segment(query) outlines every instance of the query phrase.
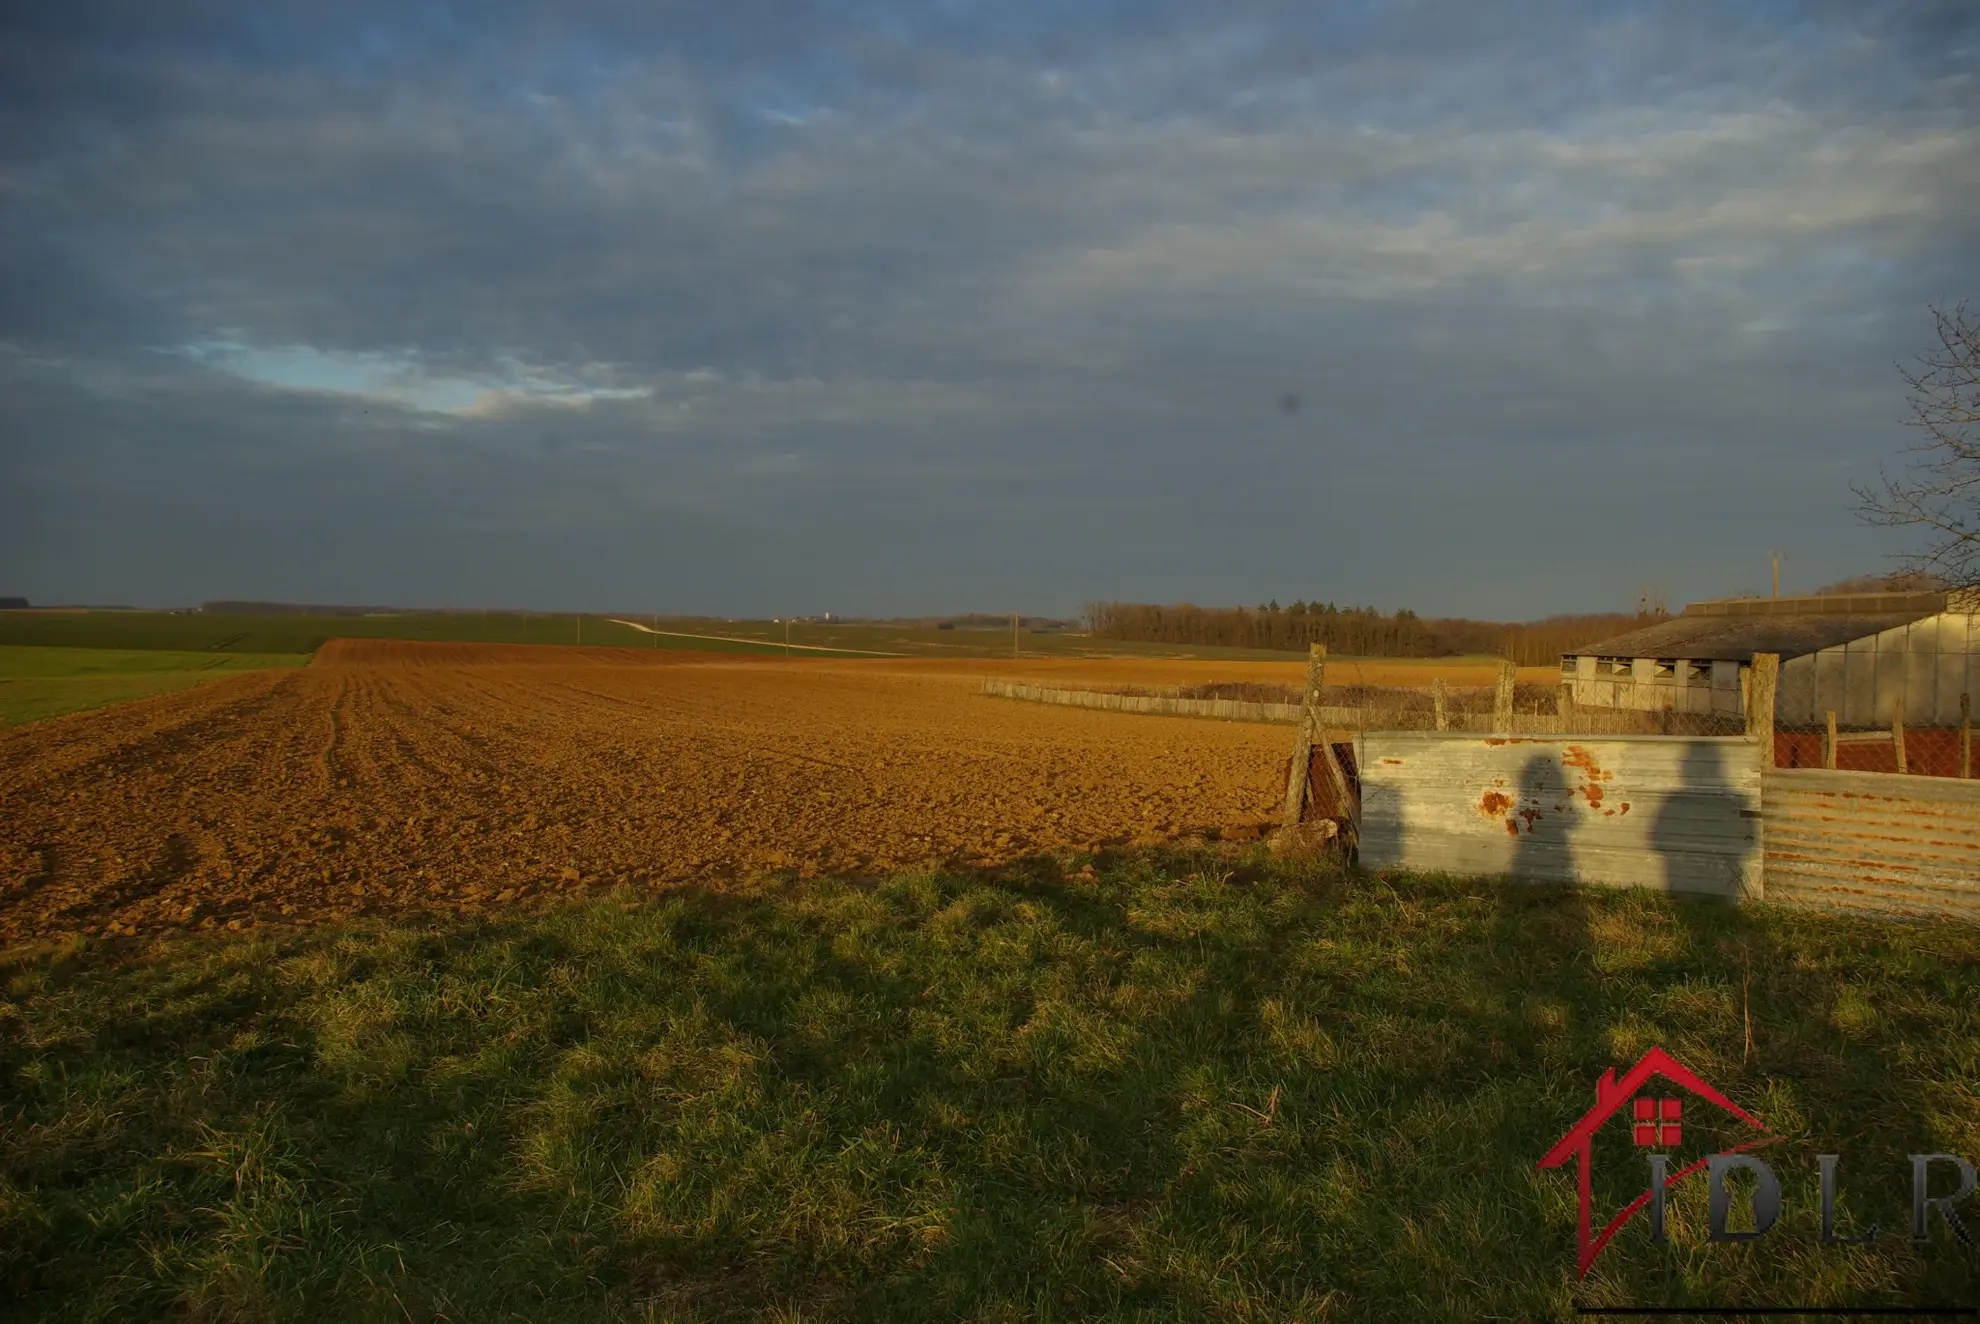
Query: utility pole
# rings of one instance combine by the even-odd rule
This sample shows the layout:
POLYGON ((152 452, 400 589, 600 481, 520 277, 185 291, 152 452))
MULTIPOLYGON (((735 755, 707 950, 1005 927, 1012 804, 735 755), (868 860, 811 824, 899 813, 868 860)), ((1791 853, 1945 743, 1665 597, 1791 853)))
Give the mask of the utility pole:
POLYGON ((784 622, 784 653, 787 657, 790 652, 790 620, 787 618, 784 622))
POLYGON ((1781 553, 1777 550, 1770 553, 1772 564, 1772 595, 1775 599, 1779 599, 1781 553))
POLYGON ((1013 611, 1012 616, 1013 648, 1013 659, 1019 658, 1019 614, 1013 611))
POLYGON ((581 614, 575 617, 576 631, 576 642, 580 647, 582 642, 582 617, 581 614))

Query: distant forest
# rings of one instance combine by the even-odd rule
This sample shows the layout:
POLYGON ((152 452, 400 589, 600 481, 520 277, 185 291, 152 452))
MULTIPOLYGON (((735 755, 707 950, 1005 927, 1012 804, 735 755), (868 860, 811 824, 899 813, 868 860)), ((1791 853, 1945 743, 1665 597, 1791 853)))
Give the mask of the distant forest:
POLYGON ((1092 636, 1113 640, 1303 651, 1312 643, 1322 643, 1334 654, 1385 657, 1434 657, 1482 653, 1506 658, 1521 666, 1553 665, 1563 652, 1667 618, 1668 613, 1657 606, 1643 612, 1557 616, 1530 623, 1508 624, 1457 618, 1425 618, 1405 609, 1388 614, 1371 607, 1338 607, 1331 603, 1296 602, 1282 609, 1275 601, 1255 608, 1205 608, 1188 604, 1168 605, 1101 602, 1087 604, 1086 614, 1092 636))

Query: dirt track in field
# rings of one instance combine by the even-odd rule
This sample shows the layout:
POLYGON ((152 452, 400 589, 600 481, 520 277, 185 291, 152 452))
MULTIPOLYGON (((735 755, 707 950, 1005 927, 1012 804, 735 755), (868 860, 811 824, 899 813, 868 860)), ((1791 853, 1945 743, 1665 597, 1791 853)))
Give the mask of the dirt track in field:
POLYGON ((545 904, 617 883, 646 887, 774 872, 871 872, 930 863, 991 864, 1027 855, 1201 835, 1246 836, 1269 824, 1281 788, 1288 733, 1279 728, 1094 712, 990 699, 975 692, 982 665, 825 662, 653 650, 334 641, 305 670, 262 673, 0 732, 0 944, 70 933, 128 933, 351 915, 545 904))

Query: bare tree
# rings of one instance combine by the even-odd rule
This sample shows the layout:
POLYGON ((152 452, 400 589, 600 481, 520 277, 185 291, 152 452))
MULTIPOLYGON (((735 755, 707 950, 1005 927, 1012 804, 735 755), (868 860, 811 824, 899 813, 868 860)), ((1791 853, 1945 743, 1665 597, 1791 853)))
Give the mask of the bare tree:
POLYGON ((1954 586, 1980 585, 1980 323, 1962 303, 1952 308, 1932 307, 1939 346, 1920 355, 1918 369, 1901 368, 1911 414, 1907 422, 1924 433, 1921 441, 1905 451, 1916 458, 1907 472, 1894 476, 1882 470, 1875 485, 1852 484, 1862 517, 1874 525, 1920 529, 1927 542, 1922 549, 1904 558, 1908 568, 1954 586))

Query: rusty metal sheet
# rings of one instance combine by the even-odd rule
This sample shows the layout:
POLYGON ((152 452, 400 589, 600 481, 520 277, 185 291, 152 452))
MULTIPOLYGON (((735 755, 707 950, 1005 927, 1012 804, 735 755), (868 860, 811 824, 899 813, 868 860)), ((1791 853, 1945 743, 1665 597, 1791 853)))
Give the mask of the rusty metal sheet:
POLYGON ((1980 921, 1980 782, 1934 777, 1803 769, 1767 771, 1764 783, 1765 887, 1768 900, 1893 916, 1948 916, 1980 921))
POLYGON ((1743 739, 1634 736, 1517 738, 1418 732, 1369 732, 1361 740, 1361 856, 1363 865, 1605 886, 1637 886, 1754 898, 1762 891, 1759 748, 1743 739))

